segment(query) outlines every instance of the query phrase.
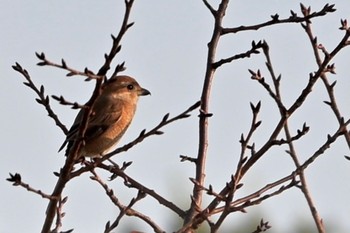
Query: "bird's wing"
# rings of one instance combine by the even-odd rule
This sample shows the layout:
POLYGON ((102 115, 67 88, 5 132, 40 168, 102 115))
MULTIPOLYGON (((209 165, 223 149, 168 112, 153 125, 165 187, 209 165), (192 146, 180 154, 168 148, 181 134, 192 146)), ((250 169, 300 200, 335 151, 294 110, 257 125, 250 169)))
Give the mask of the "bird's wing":
POLYGON ((88 125, 84 136, 85 140, 85 141, 89 141, 94 139, 94 138, 98 137, 111 127, 113 127, 114 124, 120 120, 122 111, 113 111, 115 112, 110 112, 99 114, 94 115, 96 116, 91 117, 91 120, 88 125))
MULTIPOLYGON (((90 141, 104 133, 104 132, 116 122, 120 119, 122 112, 120 109, 119 111, 107 112, 101 111, 93 112, 96 114, 92 114, 87 125, 87 129, 86 129, 84 137, 85 141, 90 141)), ((72 143, 77 137, 80 125, 84 112, 84 110, 80 110, 72 126, 67 134, 67 135, 66 139, 62 145, 59 150, 60 151, 65 147, 68 142, 69 144, 67 150, 68 152, 72 144, 72 143)))
POLYGON ((77 134, 79 127, 81 121, 83 116, 84 111, 82 108, 77 115, 73 124, 66 135, 66 139, 65 140, 61 146, 58 151, 59 152, 66 146, 68 142, 72 141, 76 134, 77 134))

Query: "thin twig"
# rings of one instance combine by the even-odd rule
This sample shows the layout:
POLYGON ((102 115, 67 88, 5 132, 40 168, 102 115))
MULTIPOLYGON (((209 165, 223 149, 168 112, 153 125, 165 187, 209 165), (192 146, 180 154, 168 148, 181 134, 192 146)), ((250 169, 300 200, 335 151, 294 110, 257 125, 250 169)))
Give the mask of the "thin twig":
POLYGON ((97 79, 103 79, 103 76, 100 76, 95 74, 90 70, 87 68, 84 69, 84 72, 82 72, 76 69, 72 68, 68 66, 64 59, 61 59, 61 64, 56 63, 51 61, 47 59, 45 54, 42 52, 40 53, 36 53, 37 58, 41 61, 40 62, 36 64, 39 66, 49 66, 59 68, 65 70, 69 72, 65 75, 68 77, 74 76, 78 75, 87 77, 88 80, 97 79))
POLYGON ((215 17, 216 13, 216 11, 210 4, 207 0, 203 0, 204 5, 208 8, 212 15, 215 17))
POLYGON ((335 142, 338 137, 344 135, 342 134, 348 133, 346 129, 346 128, 350 123, 350 119, 349 119, 342 124, 341 124, 336 132, 332 135, 327 135, 327 141, 310 157, 301 165, 300 165, 299 169, 305 170, 310 164, 311 164, 321 155, 328 149, 333 142, 335 142))
MULTIPOLYGON (((65 212, 63 212, 63 207, 66 202, 67 202, 68 198, 69 197, 65 197, 65 198, 59 200, 57 210, 56 217, 57 215, 56 220, 55 227, 52 231, 52 233, 58 233, 60 228, 61 228, 63 224, 62 223, 62 219, 65 215, 65 212)), ((71 229, 67 231, 64 231, 64 233, 68 233, 73 231, 73 229, 71 229)), ((60 233, 63 233, 63 231, 60 231, 60 233)))
POLYGON ((261 220, 255 231, 251 233, 259 233, 264 232, 271 228, 271 225, 270 227, 268 220, 266 223, 262 218, 261 220))
MULTIPOLYGON (((307 85, 291 107, 286 111, 277 124, 275 129, 268 140, 244 165, 240 174, 240 177, 236 177, 235 182, 239 181, 244 175, 260 157, 266 153, 272 146, 276 144, 276 138, 284 127, 285 124, 289 116, 295 112, 304 102, 311 92, 312 88, 321 75, 329 65, 330 62, 338 52, 348 44, 349 33, 347 31, 343 38, 330 54, 326 57, 318 70, 314 74, 310 74, 310 80, 307 85)), ((192 220, 186 221, 183 227, 177 232, 185 232, 190 229, 197 228, 195 227, 207 218, 208 214, 222 201, 216 197, 203 211, 192 217, 192 220)), ((210 82, 204 84, 205 87, 210 87, 212 77, 215 71, 211 66, 210 60, 215 56, 216 47, 209 43, 209 50, 213 53, 209 53, 208 60, 209 61, 207 67, 209 67, 206 77, 209 77, 210 82)), ((333 5, 326 5, 321 13, 312 13, 308 12, 308 16, 301 19, 307 22, 313 17, 320 16, 330 12, 334 11, 333 5)), ((231 191, 230 186, 226 185, 218 195, 219 197, 226 196, 231 191)), ((214 31, 215 36, 215 30, 220 31, 223 33, 224 29, 220 28, 221 24, 219 23, 222 21, 216 19, 214 31)), ((206 127, 204 127, 204 135, 200 129, 200 136, 204 139, 206 139, 207 132, 206 127)), ((203 117, 203 126, 207 126, 207 117, 203 117)), ((191 205, 196 211, 200 205, 195 203, 191 205)), ((279 22, 278 15, 273 16, 274 21, 279 22)), ((195 189, 199 189, 204 185, 195 185, 195 189)), ((203 140, 204 146, 206 152, 207 141, 203 140)), ((207 115, 208 111, 202 108, 201 111, 207 115)), ((257 28, 264 27, 268 25, 258 25, 257 28)), ((219 17, 223 18, 223 14, 220 17, 218 12, 215 18, 219 17)), ((297 18, 296 14, 294 13, 291 18, 297 18)), ((328 147, 333 141, 327 141, 328 147)), ((215 42, 219 41, 219 36, 217 36, 215 42)), ((204 173, 198 173, 198 168, 196 174, 200 174, 204 175, 204 173)), ((321 152, 327 149, 326 148, 322 148, 321 152)), ((285 141, 293 141, 291 139, 285 141)), ((200 183, 197 179, 197 183, 200 184, 200 183)), ((210 93, 208 89, 205 90, 210 93)), ((223 4, 224 0, 220 3, 223 4)))
POLYGON ((105 76, 108 71, 113 60, 116 55, 121 49, 121 41, 123 37, 129 28, 133 26, 134 23, 129 23, 129 18, 134 1, 135 0, 124 0, 125 4, 125 9, 123 21, 117 37, 114 37, 112 34, 113 43, 112 47, 109 53, 110 54, 105 54, 105 61, 101 68, 99 70, 97 74, 97 75, 101 76, 105 76))
MULTIPOLYGON (((280 194, 285 191, 296 186, 299 182, 295 180, 294 179, 294 173, 289 176, 283 178, 275 182, 268 184, 259 190, 245 197, 239 199, 231 203, 231 207, 230 211, 233 212, 240 211, 244 211, 245 208, 256 205, 260 204, 263 201, 280 194), (281 186, 276 190, 263 196, 260 196, 264 193, 288 181, 291 180, 287 185, 283 185, 281 186)), ((220 208, 214 210, 213 213, 221 211, 220 210, 220 208)))
POLYGON ((124 215, 125 215, 127 211, 131 209, 131 207, 146 196, 144 192, 143 194, 141 191, 139 191, 136 197, 131 199, 129 205, 128 203, 127 207, 122 209, 119 214, 115 220, 110 226, 109 228, 106 227, 105 233, 110 232, 118 226, 120 221, 124 215))
POLYGON ((38 89, 32 80, 27 70, 22 68, 20 64, 16 63, 12 68, 23 75, 23 76, 28 81, 23 83, 30 88, 37 94, 39 98, 35 100, 40 104, 44 106, 47 112, 49 117, 53 119, 56 124, 64 133, 65 134, 67 134, 68 130, 64 124, 60 121, 58 117, 54 112, 51 107, 49 103, 49 98, 46 94, 45 96, 44 86, 41 85, 38 89))
MULTIPOLYGON (((342 114, 341 114, 334 95, 334 87, 336 83, 336 82, 329 84, 328 78, 326 74, 327 73, 322 73, 321 78, 327 91, 328 95, 330 99, 330 102, 326 102, 331 108, 339 124, 341 124, 343 119, 342 114)), ((320 67, 322 65, 322 61, 321 56, 319 52, 319 49, 321 49, 326 56, 329 56, 329 52, 325 52, 325 49, 323 45, 321 48, 319 44, 317 44, 317 39, 313 34, 312 29, 310 24, 308 23, 303 27, 308 37, 312 47, 317 65, 320 67)), ((342 25, 339 30, 342 30, 349 31, 349 27, 347 26, 346 21, 342 20, 342 25)), ((350 148, 350 134, 344 134, 344 136, 349 148, 350 148)), ((345 44, 346 47, 349 44, 345 44)))
POLYGON ((320 11, 311 13, 309 15, 301 17, 297 16, 297 14, 292 11, 291 12, 291 16, 288 18, 283 19, 279 19, 279 15, 277 14, 271 16, 272 19, 263 23, 247 26, 242 26, 231 28, 223 28, 222 31, 222 35, 224 35, 230 33, 234 33, 251 30, 258 30, 262 28, 279 24, 292 23, 298 23, 310 21, 313 18, 319 17, 335 11, 334 5, 332 5, 326 4, 320 11))
MULTIPOLYGON (((97 175, 95 171, 91 170, 92 175, 93 173, 92 180, 93 180, 98 182, 103 188, 106 191, 107 195, 113 203, 114 205, 118 207, 121 212, 122 213, 120 218, 124 215, 137 217, 141 219, 148 224, 153 228, 154 232, 160 233, 164 233, 165 231, 160 228, 151 218, 139 212, 132 208, 131 208, 133 204, 135 204, 139 199, 134 200, 127 206, 123 205, 119 200, 114 194, 113 190, 109 188, 107 184, 97 175)), ((116 224, 113 228, 109 227, 109 229, 105 229, 106 233, 111 231, 112 229, 116 227, 117 223, 116 224)))
MULTIPOLYGON (((308 186, 304 170, 300 170, 299 175, 301 185, 300 186, 303 193, 307 202, 316 225, 320 233, 324 233, 325 229, 322 221, 319 215, 316 207, 314 203, 310 192, 308 186)), ((296 168, 300 167, 300 163, 293 142, 293 138, 291 135, 289 128, 288 119, 284 126, 284 130, 288 143, 289 149, 288 153, 291 157, 295 164, 296 168)), ((270 73, 271 77, 273 81, 277 98, 282 102, 282 98, 280 94, 280 88, 279 81, 275 74, 268 49, 264 49, 264 53, 267 61, 266 64, 270 73)), ((282 117, 287 112, 280 108, 280 113, 282 117)), ((308 127, 307 130, 308 132, 308 127)), ((301 132, 303 131, 298 131, 301 132)))
POLYGON ((260 159, 260 158, 272 145, 273 140, 275 140, 277 136, 282 130, 285 123, 289 116, 290 116, 298 109, 302 106, 307 97, 309 96, 316 82, 320 77, 323 73, 325 69, 338 52, 340 52, 343 47, 344 49, 346 42, 350 36, 350 30, 345 32, 344 36, 338 44, 333 50, 328 57, 326 57, 319 68, 314 74, 310 74, 310 79, 306 86, 289 109, 287 109, 287 113, 281 117, 275 129, 272 133, 269 139, 266 143, 260 150, 256 152, 255 156, 251 157, 244 166, 243 170, 243 174, 248 171, 253 164, 260 159))
MULTIPOLYGON (((249 204, 249 200, 252 198, 260 197, 263 193, 269 190, 290 180, 292 181, 287 189, 295 185, 295 176, 300 174, 300 172, 304 170, 314 162, 320 155, 324 154, 326 150, 330 148, 331 144, 335 142, 337 138, 343 135, 345 127, 350 124, 350 118, 346 122, 333 133, 333 135, 329 135, 327 139, 323 145, 315 152, 299 167, 294 170, 291 174, 284 177, 272 183, 268 184, 259 190, 247 196, 237 200, 232 203, 232 205, 237 207, 231 211, 244 211, 244 207, 254 205, 270 197, 279 193, 279 189, 272 193, 264 196, 259 199, 255 200, 252 204, 249 204), (238 208, 236 205, 240 205, 238 208)), ((212 209, 208 208, 211 207, 212 203, 201 212, 196 215, 192 220, 192 221, 183 226, 177 233, 183 233, 204 221, 210 216, 217 213, 223 211, 225 207, 221 207, 212 209)), ((225 194, 225 192, 228 188, 225 187, 218 195, 221 197, 225 194)), ((282 190, 286 190, 286 186, 281 186, 282 190)), ((214 198, 214 201, 217 201, 218 204, 217 198, 214 198)))
POLYGON ((36 189, 35 189, 28 184, 23 182, 20 174, 19 173, 15 173, 14 175, 10 173, 10 178, 5 179, 13 184, 13 186, 19 186, 25 188, 27 191, 32 192, 42 197, 43 198, 50 200, 55 199, 55 197, 45 193, 40 190, 36 189))
POLYGON ((233 56, 227 58, 223 58, 218 61, 213 63, 212 66, 215 69, 225 64, 230 63, 235 60, 247 58, 251 57, 251 55, 258 54, 260 53, 258 49, 262 48, 263 44, 260 40, 258 43, 254 43, 256 42, 254 40, 251 45, 251 49, 245 52, 233 55, 233 56))
POLYGON ((114 177, 118 176, 124 179, 124 183, 127 187, 134 188, 152 197, 156 200, 161 204, 167 207, 171 210, 175 212, 177 214, 182 218, 185 216, 185 212, 173 203, 167 200, 152 189, 148 188, 142 184, 138 182, 125 173, 123 169, 118 169, 118 168, 114 166, 110 166, 103 164, 99 164, 98 167, 102 169, 113 173, 114 177))
MULTIPOLYGON (((60 175, 53 191, 52 196, 60 198, 65 186, 70 179, 70 173, 72 172, 76 159, 79 150, 82 144, 82 140, 76 140, 72 147, 63 167, 60 172, 60 175)), ((120 49, 120 43, 123 36, 126 32, 128 28, 132 25, 128 23, 130 13, 133 2, 133 0, 129 1, 125 0, 125 12, 123 22, 119 32, 118 37, 113 40, 112 48, 109 54, 105 56, 105 62, 102 66, 97 74, 99 76, 105 76, 110 67, 110 64, 120 49)), ((88 107, 84 113, 79 130, 78 137, 79 138, 83 139, 87 126, 88 121, 91 113, 91 108, 99 95, 100 95, 102 82, 104 80, 96 79, 96 85, 93 93, 90 99, 86 105, 88 107)), ((51 200, 48 205, 46 213, 46 217, 41 232, 45 233, 49 232, 52 225, 53 220, 56 214, 57 204, 57 200, 51 200)))

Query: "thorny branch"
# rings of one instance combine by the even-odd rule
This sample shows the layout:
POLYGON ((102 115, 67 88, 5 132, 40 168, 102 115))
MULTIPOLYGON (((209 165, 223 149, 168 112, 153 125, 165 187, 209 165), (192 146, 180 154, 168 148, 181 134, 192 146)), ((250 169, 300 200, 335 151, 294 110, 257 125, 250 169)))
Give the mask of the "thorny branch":
MULTIPOLYGON (((269 184, 257 191, 245 197, 238 199, 230 204, 229 211, 232 212, 238 212, 236 211, 244 212, 246 208, 251 206, 260 204, 263 201, 274 196, 278 195, 287 190, 296 186, 299 182, 295 180, 294 179, 294 174, 292 174, 292 175, 285 178, 279 180, 273 183, 269 184), (290 184, 280 186, 278 189, 262 196, 261 195, 277 186, 286 182, 290 180, 291 179, 292 180, 288 183, 290 184)), ((221 211, 220 210, 220 208, 214 210, 213 213, 221 211)))
POLYGON ((257 227, 255 231, 251 233, 259 233, 264 232, 271 228, 271 225, 270 227, 269 222, 265 222, 262 218, 260 222, 260 223, 257 227))
POLYGON ((47 59, 44 53, 36 53, 37 58, 42 61, 37 63, 38 66, 50 66, 62 69, 67 71, 69 72, 65 75, 68 77, 78 75, 87 77, 87 80, 96 79, 101 79, 104 77, 94 74, 94 72, 90 70, 86 67, 84 70, 84 72, 79 71, 79 70, 72 68, 68 66, 64 59, 61 59, 61 64, 55 63, 47 59))
MULTIPOLYGON (((319 215, 316 207, 313 202, 308 186, 305 175, 303 170, 301 170, 298 175, 299 175, 301 184, 300 186, 303 193, 310 208, 311 213, 314 219, 316 225, 320 233, 321 232, 326 232, 322 221, 319 215)), ((276 101, 278 106, 280 110, 281 117, 285 115, 286 113, 284 106, 282 103, 282 98, 280 92, 280 75, 278 79, 276 77, 271 60, 268 47, 267 45, 264 50, 264 54, 266 58, 266 65, 270 73, 275 89, 276 95, 278 102, 276 101)), ((294 161, 296 168, 300 167, 300 163, 293 142, 293 138, 290 133, 288 121, 286 120, 284 127, 284 131, 288 142, 289 148, 288 153, 294 161)), ((307 127, 306 132, 310 129, 307 127)), ((304 123, 304 128, 306 127, 304 123)))
POLYGON ((45 90, 43 85, 41 85, 38 89, 32 80, 27 70, 22 68, 20 64, 16 63, 12 68, 18 72, 23 75, 23 76, 28 81, 23 83, 30 88, 37 94, 39 98, 36 98, 36 101, 40 104, 44 106, 48 114, 48 116, 52 118, 55 122, 58 127, 66 134, 67 134, 68 130, 65 126, 59 119, 52 109, 49 102, 49 97, 45 94, 45 90))
POLYGON ((147 132, 144 129, 137 138, 131 142, 117 149, 101 158, 97 158, 94 162, 88 163, 83 167, 71 173, 70 179, 79 176, 83 173, 90 171, 96 167, 98 167, 110 172, 112 172, 115 176, 119 176, 123 178, 129 184, 133 187, 151 196, 158 201, 158 202, 172 210, 176 213, 181 217, 184 218, 185 212, 171 202, 167 200, 155 192, 154 190, 150 189, 133 179, 124 172, 124 169, 120 169, 114 165, 113 167, 103 164, 103 162, 109 159, 113 156, 122 152, 126 151, 135 145, 141 142, 146 138, 153 135, 159 135, 164 133, 160 129, 165 126, 177 120, 189 117, 189 113, 199 107, 200 102, 196 102, 186 110, 176 116, 169 118, 169 114, 166 114, 162 119, 160 123, 152 129, 147 132))
POLYGON ((272 19, 263 23, 253 25, 249 26, 242 26, 231 28, 223 28, 222 31, 222 35, 228 34, 230 33, 234 33, 251 30, 258 30, 262 28, 265 28, 269 26, 273 26, 279 24, 291 23, 295 23, 310 22, 310 20, 317 17, 324 16, 337 10, 334 8, 334 4, 331 5, 327 4, 319 11, 318 11, 311 13, 311 8, 307 9, 301 4, 301 8, 303 12, 305 8, 307 13, 300 17, 295 12, 291 10, 291 16, 288 18, 283 19, 279 19, 279 14, 271 15, 272 19))
POLYGON ((10 172, 10 178, 5 179, 10 182, 15 186, 20 186, 24 188, 30 192, 36 193, 37 194, 43 198, 47 199, 51 200, 49 199, 55 198, 45 193, 40 190, 35 189, 33 188, 28 184, 23 182, 20 174, 16 173, 17 174, 11 174, 10 172))
MULTIPOLYGON (((323 145, 302 164, 294 170, 291 174, 281 178, 273 183, 268 184, 264 187, 257 191, 245 197, 238 199, 234 201, 230 204, 230 211, 233 212, 240 211, 244 211, 247 207, 258 204, 267 199, 278 194, 283 192, 290 188, 294 187, 299 183, 294 179, 298 175, 314 162, 320 155, 324 154, 327 149, 341 136, 345 133, 344 130, 345 127, 350 124, 350 119, 347 119, 336 131, 333 135, 329 135, 323 145), (267 194, 261 197, 260 195, 280 185, 282 186, 278 189, 269 194, 267 194), (285 183, 285 181, 290 183, 286 185, 281 184, 285 183), (253 201, 252 198, 257 198, 253 201)), ((210 205, 209 206, 196 215, 194 219, 186 225, 176 232, 178 233, 182 233, 186 232, 204 221, 209 218, 209 216, 222 212, 226 207, 220 207, 212 209, 209 209, 210 205)), ((218 193, 213 191, 212 192, 212 188, 207 189, 203 187, 200 189, 207 190, 211 190, 211 193, 215 193, 214 200, 217 200, 217 205, 222 202, 225 198, 226 194, 222 191, 218 193)), ((226 186, 225 189, 231 188, 226 186)))
POLYGON ((99 164, 98 167, 104 170, 109 171, 113 173, 112 178, 120 177, 124 180, 124 184, 128 187, 130 188, 134 188, 142 192, 143 193, 148 195, 152 197, 156 200, 161 204, 167 207, 171 210, 177 214, 182 218, 185 216, 185 212, 173 203, 167 200, 153 190, 149 188, 148 188, 127 175, 123 169, 120 169, 114 166, 108 166, 104 164, 99 164))
MULTIPOLYGON (((111 232, 117 227, 124 216, 134 216, 144 221, 156 232, 164 232, 160 226, 150 217, 135 210, 133 206, 148 195, 175 213, 184 220, 183 226, 177 232, 192 232, 204 221, 208 221, 212 233, 217 232, 228 215, 234 212, 240 211, 244 212, 248 208, 294 187, 301 188, 307 201, 319 232, 325 232, 322 221, 312 200, 307 186, 304 170, 331 146, 340 136, 344 136, 350 149, 350 135, 348 131, 349 120, 345 121, 337 105, 334 94, 335 82, 330 85, 326 73, 335 73, 335 65, 330 63, 337 54, 345 47, 349 45, 350 30, 346 20, 341 20, 341 28, 345 33, 344 37, 330 53, 322 44, 317 44, 317 39, 312 33, 310 20, 335 11, 334 5, 327 4, 319 11, 311 12, 311 8, 301 4, 302 17, 292 10, 289 18, 280 19, 278 14, 272 15, 269 21, 254 25, 226 28, 221 26, 230 0, 222 0, 216 10, 207 0, 202 0, 214 18, 214 30, 208 46, 206 69, 201 97, 200 101, 196 103, 175 117, 169 118, 169 114, 165 115, 159 124, 149 131, 143 130, 136 139, 103 157, 90 162, 85 162, 84 166, 73 172, 76 155, 81 145, 82 141, 77 140, 67 158, 64 166, 59 173, 55 174, 59 176, 55 189, 50 196, 22 182, 19 174, 11 174, 7 180, 11 182, 16 186, 20 186, 49 200, 45 222, 42 229, 42 233, 53 232, 58 232, 62 225, 62 219, 65 213, 61 210, 68 197, 62 198, 62 192, 68 181, 86 172, 93 173, 91 179, 100 184, 113 204, 119 208, 119 214, 113 222, 107 222, 104 233, 111 232), (252 54, 259 54, 262 49, 267 60, 266 64, 272 79, 273 85, 271 87, 259 71, 249 71, 253 79, 259 82, 276 103, 280 113, 280 118, 274 130, 264 145, 257 149, 252 139, 253 135, 262 123, 258 118, 261 103, 251 106, 253 115, 251 125, 245 137, 242 133, 240 140, 241 150, 237 166, 226 185, 218 192, 213 189, 212 184, 205 188, 205 174, 209 133, 208 129, 209 119, 213 114, 209 111, 210 95, 215 73, 218 68, 231 63, 239 59, 249 58, 252 54), (177 120, 188 117, 190 112, 200 106, 199 125, 199 142, 197 158, 182 156, 182 160, 187 160, 192 162, 196 165, 195 178, 190 178, 193 184, 192 202, 188 211, 184 211, 175 204, 169 201, 156 192, 137 181, 125 173, 125 169, 132 163, 126 161, 121 168, 109 159, 113 156, 128 150, 149 136, 162 134, 161 128, 177 120), (305 30, 311 42, 318 67, 316 71, 310 74, 308 83, 299 96, 290 107, 284 106, 280 90, 281 75, 276 76, 271 61, 268 44, 264 41, 252 42, 250 49, 245 52, 216 60, 217 47, 222 36, 249 30, 257 30, 270 26, 287 23, 300 23, 305 30), (324 102, 330 106, 340 126, 333 135, 329 135, 323 145, 303 163, 299 162, 294 146, 294 141, 298 140, 308 132, 309 128, 306 124, 293 136, 290 132, 288 121, 289 117, 300 108, 308 97, 316 82, 321 79, 329 95, 330 100, 324 102), (260 158, 276 145, 289 145, 288 153, 294 161, 295 169, 288 175, 268 184, 244 197, 235 199, 235 192, 243 186, 242 180, 244 176, 260 158), (119 177, 124 180, 124 186, 138 190, 137 196, 131 199, 128 205, 122 204, 112 190, 96 173, 97 168, 112 173, 111 180, 119 177), (213 198, 210 204, 204 208, 202 202, 204 192, 213 198), (215 223, 210 220, 210 216, 221 213, 219 217, 215 223), (276 138, 284 129, 285 139, 276 138), (54 229, 50 230, 55 217, 56 221, 54 229), (108 160, 113 165, 105 165, 108 160), (320 50, 324 55, 321 59, 320 50)), ((83 138, 94 102, 100 93, 101 86, 117 53, 121 50, 121 41, 124 35, 133 24, 128 22, 134 0, 125 0, 125 15, 117 37, 112 35, 113 44, 109 53, 104 55, 105 61, 96 74, 87 68, 82 71, 77 70, 67 65, 63 58, 59 64, 47 59, 44 53, 35 53, 40 61, 37 65, 54 67, 68 71, 67 76, 73 76, 78 75, 86 77, 86 81, 95 80, 96 84, 93 94, 86 105, 81 105, 67 101, 63 96, 51 96, 56 100, 73 108, 84 108, 85 112, 79 132, 79 138, 83 138)), ((34 90, 38 97, 36 101, 44 106, 49 115, 60 129, 66 134, 68 130, 60 121, 49 105, 49 97, 45 95, 44 87, 37 88, 32 81, 28 72, 17 63, 12 67, 26 78, 25 85, 34 90)), ((272 226, 262 220, 254 232, 262 232, 267 230, 272 226)), ((125 69, 123 63, 116 66, 112 76, 125 69)))
MULTIPOLYGON (((228 5, 228 0, 223 0, 220 4, 218 10, 214 12, 210 6, 207 2, 205 2, 207 7, 209 7, 214 15, 215 25, 211 40, 208 45, 208 50, 207 59, 206 70, 203 87, 202 89, 201 100, 199 123, 199 141, 198 152, 196 162, 196 167, 195 178, 199 185, 203 186, 205 179, 206 160, 208 144, 208 129, 209 119, 208 119, 211 115, 209 112, 209 104, 211 88, 214 76, 215 70, 213 67, 215 60, 216 50, 219 42, 222 26, 222 21, 225 14, 226 9, 228 5)), ((196 185, 194 185, 191 204, 190 208, 186 217, 184 220, 184 225, 187 225, 199 211, 198 207, 202 206, 203 190, 196 185)))
POLYGON ((56 219, 55 228, 51 231, 55 233, 57 232, 64 233, 68 233, 73 232, 73 229, 71 229, 67 231, 59 231, 63 224, 62 225, 62 220, 65 215, 65 212, 63 212, 63 207, 66 202, 67 202, 68 198, 69 197, 65 197, 65 198, 59 200, 58 202, 58 206, 56 212, 56 219))
POLYGON ((324 72, 326 67, 340 50, 346 46, 346 43, 350 36, 350 30, 348 30, 342 39, 339 43, 329 55, 329 57, 325 57, 320 67, 314 74, 310 74, 309 81, 305 87, 302 92, 292 105, 287 111, 285 115, 281 116, 281 118, 266 144, 258 151, 257 151, 255 155, 248 160, 243 169, 243 174, 248 171, 251 166, 273 145, 272 142, 277 136, 281 131, 288 117, 294 113, 304 102, 311 92, 313 87, 316 82, 324 72))
MULTIPOLYGON (((340 50, 349 44, 349 34, 348 29, 343 38, 335 49, 324 58, 319 68, 314 74, 310 74, 310 79, 308 84, 294 103, 289 109, 285 107, 281 101, 278 87, 280 81, 280 77, 273 79, 276 90, 276 94, 261 77, 255 78, 262 84, 278 105, 281 113, 281 118, 272 134, 264 146, 260 150, 255 151, 254 143, 251 147, 252 155, 248 160, 242 154, 238 164, 235 176, 219 193, 213 192, 211 186, 207 189, 209 194, 214 196, 213 201, 204 210, 200 211, 189 220, 185 221, 184 226, 177 232, 186 232, 197 227, 202 221, 206 220, 218 204, 230 196, 232 197, 232 193, 236 185, 249 169, 274 145, 288 143, 292 149, 293 141, 298 139, 308 131, 308 127, 304 125, 303 130, 298 132, 295 137, 290 136, 289 129, 285 125, 288 119, 304 102, 310 93, 313 87, 316 82, 324 72, 332 71, 333 66, 328 64, 340 50), (276 140, 276 137, 284 127, 286 134, 286 140, 276 140)), ((214 60, 217 43, 221 35, 229 33, 234 33, 246 30, 256 30, 260 28, 276 24, 285 23, 300 23, 304 22, 309 23, 311 18, 321 16, 335 11, 334 5, 325 5, 321 11, 311 13, 311 8, 305 8, 301 3, 301 9, 304 16, 299 18, 297 14, 291 11, 292 16, 288 19, 280 20, 278 15, 271 16, 272 20, 268 22, 251 26, 243 26, 235 28, 222 28, 221 23, 224 16, 228 1, 222 0, 217 11, 207 1, 203 0, 204 4, 210 11, 214 17, 215 21, 215 25, 212 39, 208 45, 208 59, 206 76, 203 91, 207 95, 201 95, 209 98, 210 89, 215 69, 222 64, 230 63, 238 57, 233 56, 228 60, 223 60, 215 66, 214 60)), ((203 117, 200 126, 200 143, 200 147, 204 148, 199 155, 197 159, 205 158, 205 153, 207 146, 206 137, 207 133, 207 117, 203 117)), ((198 168, 197 173, 196 180, 191 179, 195 183, 194 195, 196 190, 206 190, 203 185, 204 170, 198 175, 198 168)), ((201 206, 201 195, 197 199, 192 197, 192 209, 198 210, 201 206)), ((219 211, 223 212, 222 217, 225 218, 227 207, 226 205, 219 211)), ((297 166, 298 174, 302 178, 303 169, 299 170, 300 166, 297 166)), ((248 148, 242 135, 241 140, 242 146, 248 148)), ((326 144, 331 145, 333 137, 329 137, 326 144)), ((263 50, 267 48, 262 43, 263 50)), ((251 72, 254 77, 256 77, 256 73, 251 72)), ((207 107, 203 113, 208 113, 207 107)), ((211 230, 216 233, 217 228, 211 230)), ((323 153, 326 148, 322 148, 323 153)), ((344 130, 341 134, 348 131, 344 130)), ((336 137, 340 136, 337 132, 336 137)), ((310 159, 316 157, 312 156, 310 159)), ((294 182, 291 187, 295 185, 294 182)))
POLYGON ((153 228, 154 232, 161 233, 165 232, 149 217, 139 212, 132 208, 132 207, 137 201, 141 200, 144 196, 140 190, 136 198, 132 199, 129 205, 127 206, 123 205, 119 200, 114 194, 113 190, 109 188, 107 184, 98 176, 94 170, 90 170, 92 174, 91 179, 98 182, 104 189, 105 190, 107 195, 113 203, 116 206, 120 209, 120 213, 117 219, 114 224, 110 225, 108 222, 106 225, 105 233, 110 232, 118 225, 120 218, 124 215, 133 216, 137 217, 141 219, 147 223, 153 228))
MULTIPOLYGON (((105 62, 102 66, 97 74, 99 76, 105 76, 110 68, 110 65, 112 61, 121 48, 120 44, 123 36, 126 32, 132 25, 128 23, 130 13, 134 0, 125 1, 125 12, 123 22, 117 37, 115 39, 113 36, 113 43, 112 48, 109 54, 105 56, 105 62)), ((77 140, 74 144, 68 156, 62 169, 61 169, 59 178, 53 191, 52 196, 59 198, 62 194, 64 188, 69 179, 70 174, 73 168, 77 154, 82 144, 82 140, 77 140)), ((88 109, 84 113, 81 124, 79 130, 78 138, 83 138, 87 127, 87 123, 91 113, 91 108, 99 95, 101 91, 102 79, 96 79, 96 85, 92 95, 90 99, 86 105, 88 109)), ((53 220, 56 214, 57 206, 57 199, 50 201, 47 208, 45 221, 42 229, 42 233, 50 232, 53 220)))
MULTIPOLYGON (((336 80, 331 84, 329 83, 327 75, 326 76, 327 72, 321 73, 321 78, 327 91, 330 101, 325 101, 325 103, 329 105, 334 113, 337 120, 339 124, 341 124, 343 120, 342 113, 341 115, 334 93, 334 89, 336 84, 336 80)), ((305 25, 303 25, 303 27, 310 41, 318 67, 321 67, 322 63, 322 59, 319 50, 320 52, 321 50, 325 57, 327 57, 331 55, 329 53, 326 49, 322 44, 318 44, 317 39, 317 37, 313 35, 313 34, 310 22, 305 25)), ((341 20, 341 26, 339 29, 344 31, 348 34, 350 33, 349 30, 350 30, 347 24, 347 20, 341 20)), ((327 71, 333 74, 336 72, 334 70, 335 68, 333 63, 331 66, 327 66, 327 67, 326 71, 327 71)), ((350 148, 350 134, 344 134, 344 136, 349 148, 350 148)), ((348 46, 350 42, 348 38, 345 42, 344 46, 348 46)))
POLYGON ((255 41, 252 41, 251 45, 251 49, 243 53, 233 55, 233 56, 226 58, 221 59, 218 61, 213 63, 212 66, 213 69, 216 69, 221 66, 225 64, 230 63, 235 60, 247 58, 250 58, 251 55, 260 53, 258 49, 262 48, 263 44, 260 40, 257 44, 255 41))

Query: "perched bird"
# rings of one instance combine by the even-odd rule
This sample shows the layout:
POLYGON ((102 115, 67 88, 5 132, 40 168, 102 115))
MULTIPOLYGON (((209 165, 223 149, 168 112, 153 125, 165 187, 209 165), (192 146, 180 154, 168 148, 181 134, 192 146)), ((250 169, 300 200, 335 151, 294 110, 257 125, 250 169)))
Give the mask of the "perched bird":
MULTIPOLYGON (((78 158, 85 157, 97 157, 105 155, 121 138, 130 124, 134 116, 139 96, 149 95, 151 93, 139 85, 136 80, 128 76, 123 75, 121 76, 115 76, 111 78, 103 84, 101 93, 97 98, 93 106, 91 114, 87 124, 87 128, 83 139, 84 141, 79 152, 78 158)), ((84 109, 81 109, 68 133, 65 141, 58 151, 61 151, 68 142, 66 153, 67 156, 75 140, 77 140, 79 128, 81 122, 84 114, 84 109)))

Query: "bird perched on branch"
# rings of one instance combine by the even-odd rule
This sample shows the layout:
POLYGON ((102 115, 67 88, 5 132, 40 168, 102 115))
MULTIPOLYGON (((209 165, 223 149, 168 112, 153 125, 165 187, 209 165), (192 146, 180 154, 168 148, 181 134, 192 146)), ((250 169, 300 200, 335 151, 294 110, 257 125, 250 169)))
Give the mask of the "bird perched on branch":
MULTIPOLYGON (((130 124, 134 116, 139 96, 149 95, 151 93, 148 90, 141 87, 136 80, 131 77, 123 75, 124 76, 115 76, 111 78, 102 85, 102 92, 97 98, 92 108, 92 111, 88 120, 87 126, 81 147, 77 158, 86 157, 97 157, 105 155, 121 138, 130 124)), ((60 152, 68 142, 66 153, 67 156, 70 150, 73 145, 74 141, 78 139, 79 128, 84 114, 84 109, 81 109, 76 118, 71 128, 67 134, 67 138, 59 150, 60 152)))

